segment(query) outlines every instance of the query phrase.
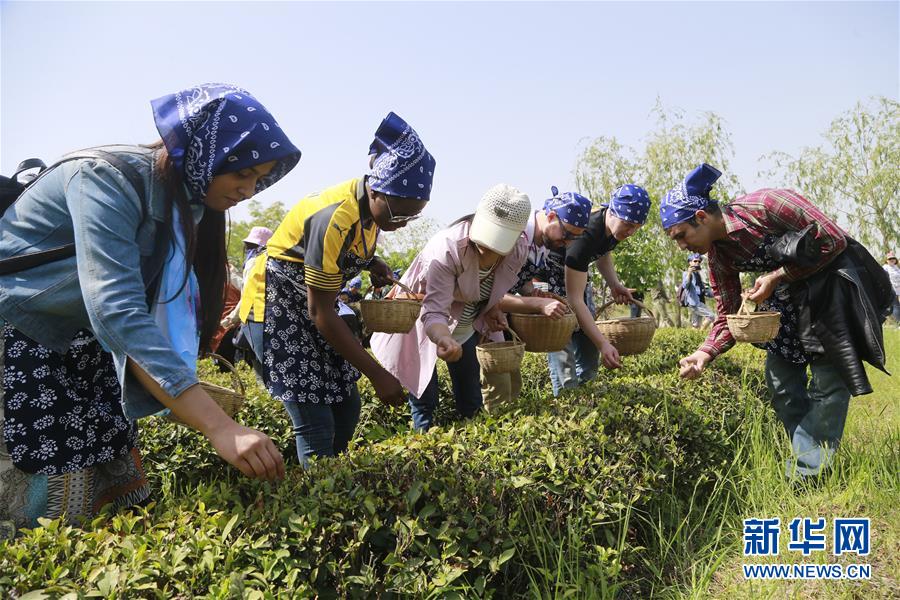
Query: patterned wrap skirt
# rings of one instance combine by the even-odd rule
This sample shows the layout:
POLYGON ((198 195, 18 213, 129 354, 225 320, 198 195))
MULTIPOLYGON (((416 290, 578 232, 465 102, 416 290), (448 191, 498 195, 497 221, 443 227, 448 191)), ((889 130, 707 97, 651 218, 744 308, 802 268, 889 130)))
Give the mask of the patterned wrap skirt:
POLYGON ((93 517, 108 503, 118 508, 138 504, 146 500, 150 492, 137 447, 137 427, 125 418, 121 408, 121 391, 111 357, 88 331, 79 332, 66 354, 56 353, 35 342, 8 324, 4 324, 0 344, 0 372, 3 378, 0 396, 0 537, 9 536, 18 528, 36 526, 38 517, 55 518, 65 515, 72 524, 80 517, 93 517))
POLYGON ((302 264, 268 258, 266 270, 266 296, 264 326, 264 366, 266 387, 272 396, 284 402, 308 402, 325 404, 340 403, 350 396, 352 386, 360 377, 360 372, 332 348, 318 330, 309 313, 307 288, 302 264))

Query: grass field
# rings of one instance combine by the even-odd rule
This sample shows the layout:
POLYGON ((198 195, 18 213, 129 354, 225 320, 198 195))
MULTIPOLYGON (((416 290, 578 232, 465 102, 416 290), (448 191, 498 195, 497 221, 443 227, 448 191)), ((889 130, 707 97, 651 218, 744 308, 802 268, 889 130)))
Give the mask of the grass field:
POLYGON ((885 327, 885 340, 891 377, 873 368, 868 369, 874 389, 873 394, 852 399, 843 442, 834 469, 821 481, 814 485, 795 487, 784 480, 781 467, 787 451, 787 438, 769 412, 748 427, 746 451, 730 483, 739 494, 740 502, 733 513, 723 520, 722 538, 715 548, 693 566, 677 596, 699 598, 821 598, 900 598, 900 417, 900 331, 893 327, 885 327), (867 581, 746 581, 740 565, 752 562, 742 555, 741 520, 750 517, 780 517, 782 524, 780 555, 759 563, 867 563, 872 565, 872 579, 867 581), (786 524, 795 517, 825 517, 829 528, 834 517, 869 517, 871 521, 871 554, 867 557, 836 557, 831 555, 830 534, 827 552, 814 552, 809 558, 787 548, 789 539, 786 524))

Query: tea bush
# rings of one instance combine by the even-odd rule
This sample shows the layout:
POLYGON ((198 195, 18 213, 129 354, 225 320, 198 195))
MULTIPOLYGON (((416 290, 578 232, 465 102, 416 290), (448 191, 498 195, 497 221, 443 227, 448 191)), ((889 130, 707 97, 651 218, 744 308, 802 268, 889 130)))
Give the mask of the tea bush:
MULTIPOLYGON (((0 593, 14 596, 35 589, 54 597, 68 592, 103 597, 278 597, 513 596, 528 590, 530 569, 540 569, 544 560, 535 536, 550 542, 574 536, 588 544, 575 566, 595 580, 613 581, 632 571, 641 548, 640 530, 627 524, 628 512, 649 510, 657 496, 664 493, 687 499, 712 484, 733 455, 733 439, 748 409, 759 404, 763 383, 758 359, 751 351, 718 360, 703 379, 688 384, 678 378, 675 361, 695 348, 700 339, 695 332, 663 330, 645 355, 625 359, 625 368, 616 372, 603 371, 592 383, 552 399, 544 355, 528 355, 523 369, 524 389, 521 399, 501 413, 458 422, 448 400, 438 410, 441 426, 424 435, 410 432, 408 410, 380 406, 366 380, 360 384, 364 407, 358 434, 347 455, 315 462, 308 471, 292 465, 284 482, 275 485, 244 480, 219 460, 199 435, 159 418, 142 424, 142 450, 156 490, 155 503, 141 509, 103 515, 79 528, 52 520, 0 546, 0 593)), ((294 446, 285 410, 253 384, 240 420, 270 433, 288 457, 294 457, 294 446)), ((445 371, 441 372, 441 397, 450 395, 445 371)), ((205 378, 226 380, 204 366, 205 378)))

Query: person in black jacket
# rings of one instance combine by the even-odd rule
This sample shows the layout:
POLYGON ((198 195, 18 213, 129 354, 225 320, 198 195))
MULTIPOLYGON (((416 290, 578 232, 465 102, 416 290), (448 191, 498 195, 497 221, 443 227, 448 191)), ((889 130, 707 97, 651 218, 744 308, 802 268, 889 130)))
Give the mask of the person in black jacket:
POLYGON ((872 392, 862 361, 884 370, 885 360, 882 326, 890 307, 891 295, 889 279, 872 256, 815 206, 794 191, 783 189, 763 189, 720 205, 708 195, 721 172, 704 163, 687 176, 683 183, 669 192, 660 206, 662 224, 668 235, 683 249, 709 255, 711 284, 717 301, 717 318, 705 342, 694 353, 680 360, 681 377, 697 378, 708 363, 735 343, 726 323, 726 315, 737 312, 743 298, 781 312, 781 327, 775 338, 766 344, 766 377, 775 410, 790 438, 794 456, 787 466, 788 478, 816 475, 829 466, 842 437, 850 397, 872 392), (740 272, 762 272, 749 292, 741 294, 740 272))

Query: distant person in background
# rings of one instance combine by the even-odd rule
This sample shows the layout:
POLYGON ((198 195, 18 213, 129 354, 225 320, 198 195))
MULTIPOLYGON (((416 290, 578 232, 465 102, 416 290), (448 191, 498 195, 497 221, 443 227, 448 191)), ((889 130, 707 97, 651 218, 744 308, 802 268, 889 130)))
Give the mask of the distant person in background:
POLYGON ((389 284, 384 286, 372 286, 365 295, 364 299, 369 300, 377 300, 384 299, 390 289, 389 284))
POLYGON ((265 250, 268 240, 272 237, 273 233, 271 229, 263 226, 254 226, 243 240, 244 259, 243 264, 242 280, 246 280, 253 265, 254 259, 265 250))
POLYGON ((349 303, 357 303, 364 298, 361 293, 361 289, 362 281, 361 277, 354 277, 349 283, 347 287, 347 291, 349 298, 349 303))
POLYGON ((240 313, 240 298, 243 294, 243 287, 247 280, 257 258, 265 255, 266 246, 273 233, 269 228, 261 226, 254 226, 243 240, 244 257, 241 281, 241 292, 237 303, 222 322, 222 326, 230 328, 238 326, 238 330, 233 337, 235 347, 242 352, 244 359, 251 364, 258 381, 262 383, 262 357, 263 315, 257 315, 251 308, 245 323, 241 324, 240 313))
POLYGON ((688 256, 689 268, 683 274, 679 296, 682 306, 689 308, 691 325, 695 329, 708 326, 715 320, 715 313, 706 305, 705 300, 707 296, 707 286, 701 275, 702 261, 702 255, 693 253, 688 256))
POLYGON ((891 312, 896 324, 900 326, 900 265, 898 265, 898 260, 896 256, 892 251, 887 254, 887 261, 883 268, 888 273, 893 290, 894 296, 891 312))
MULTIPOLYGON (((641 312, 641 308, 636 304, 630 304, 630 317, 635 318, 640 317, 641 312)), ((642 303, 645 298, 645 291, 636 291, 632 293, 634 299, 642 303)))

